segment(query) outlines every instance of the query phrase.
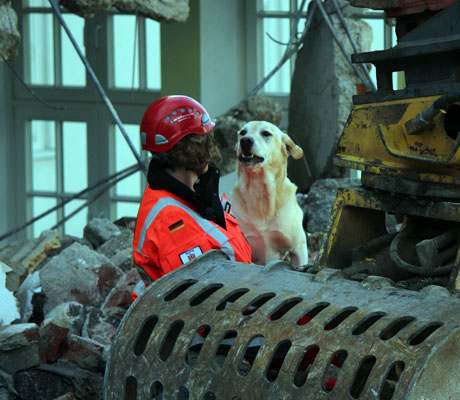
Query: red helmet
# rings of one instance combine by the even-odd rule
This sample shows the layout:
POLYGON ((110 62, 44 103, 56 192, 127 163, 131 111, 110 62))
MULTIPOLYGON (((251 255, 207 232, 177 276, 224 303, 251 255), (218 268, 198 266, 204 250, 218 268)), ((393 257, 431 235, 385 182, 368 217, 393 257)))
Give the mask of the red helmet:
POLYGON ((158 153, 168 151, 174 147, 176 143, 189 134, 209 134, 214 128, 215 124, 210 118, 208 113, 202 105, 188 96, 177 95, 175 96, 165 96, 151 103, 145 112, 140 126, 142 148, 145 150, 158 153))

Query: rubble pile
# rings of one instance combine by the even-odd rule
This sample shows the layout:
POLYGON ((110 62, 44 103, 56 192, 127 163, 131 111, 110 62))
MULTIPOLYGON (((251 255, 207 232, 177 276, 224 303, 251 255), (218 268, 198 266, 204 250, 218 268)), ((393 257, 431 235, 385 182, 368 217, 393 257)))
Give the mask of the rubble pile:
MULTIPOLYGON (((13 321, 0 321, 0 400, 27 400, 31 399, 48 400, 102 400, 103 374, 112 339, 123 316, 131 302, 131 293, 134 286, 141 278, 131 260, 132 229, 117 225, 105 219, 94 219, 85 227, 83 239, 67 236, 61 237, 54 231, 46 231, 37 239, 0 246, 0 264, 6 276, 6 286, 1 289, 15 294, 19 318, 13 321)), ((5 314, 3 303, 0 307, 0 320, 5 314)))
POLYGON ((269 97, 259 96, 253 96, 230 110, 225 114, 216 119, 216 126, 214 130, 215 137, 222 155, 222 162, 218 165, 223 175, 233 172, 236 166, 236 160, 235 147, 237 143, 237 136, 236 132, 248 121, 259 120, 267 121, 279 126, 282 118, 282 106, 269 97))
POLYGON ((337 179, 329 178, 315 181, 306 194, 302 193, 297 193, 297 200, 303 211, 304 215, 303 225, 308 237, 308 242, 310 263, 314 262, 317 256, 323 240, 330 227, 332 210, 336 195, 338 189, 343 188, 356 186, 360 186, 360 179, 342 178, 337 179))
POLYGON ((20 39, 20 35, 18 29, 18 25, 17 16, 15 12, 12 7, 11 0, 0 0, 0 58, 9 59, 15 56, 20 39))

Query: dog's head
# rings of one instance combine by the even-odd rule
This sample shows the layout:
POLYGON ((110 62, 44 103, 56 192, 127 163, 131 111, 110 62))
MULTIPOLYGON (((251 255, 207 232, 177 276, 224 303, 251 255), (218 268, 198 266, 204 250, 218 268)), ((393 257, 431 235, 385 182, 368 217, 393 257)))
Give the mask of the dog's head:
POLYGON ((303 155, 303 150, 297 145, 293 141, 287 134, 283 132, 276 126, 271 123, 264 121, 251 121, 244 125, 238 133, 238 139, 236 149, 238 161, 240 166, 250 168, 256 168, 274 164, 285 163, 290 155, 295 159, 300 159, 303 155))

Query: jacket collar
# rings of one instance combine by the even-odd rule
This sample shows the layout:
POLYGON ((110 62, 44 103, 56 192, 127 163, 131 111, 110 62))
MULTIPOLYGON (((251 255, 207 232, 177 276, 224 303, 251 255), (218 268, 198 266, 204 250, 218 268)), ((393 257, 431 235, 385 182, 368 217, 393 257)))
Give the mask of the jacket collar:
POLYGON ((198 211, 200 215, 226 229, 226 224, 224 212, 219 197, 219 184, 220 172, 217 168, 209 166, 207 173, 201 176, 199 181, 195 186, 196 191, 192 190, 187 186, 172 176, 157 162, 153 160, 150 163, 147 177, 148 183, 152 190, 164 190, 182 199, 192 205, 198 211))
POLYGON ((151 189, 156 190, 165 190, 177 196, 190 203, 194 206, 198 208, 197 196, 195 192, 193 191, 187 186, 168 173, 158 162, 152 160, 149 165, 147 180, 149 185, 151 189))

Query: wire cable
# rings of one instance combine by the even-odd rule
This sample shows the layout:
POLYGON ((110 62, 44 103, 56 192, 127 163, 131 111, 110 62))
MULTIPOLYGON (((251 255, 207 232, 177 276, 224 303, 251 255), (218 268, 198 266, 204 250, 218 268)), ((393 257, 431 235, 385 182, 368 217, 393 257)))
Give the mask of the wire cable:
POLYGON ((94 184, 79 192, 61 201, 60 203, 53 207, 34 217, 18 227, 14 228, 0 236, 0 242, 17 233, 21 231, 34 223, 40 219, 61 208, 71 201, 80 197, 90 191, 96 189, 107 182, 118 177, 126 172, 131 171, 135 171, 139 170, 139 166, 135 164, 131 166, 110 176, 100 180, 94 184))
POLYGON ((57 228, 66 222, 77 214, 82 210, 87 207, 94 202, 99 198, 109 189, 122 180, 130 176, 138 171, 138 168, 130 171, 125 172, 125 173, 114 180, 106 183, 102 190, 98 191, 92 198, 88 200, 73 211, 69 214, 57 222, 54 226, 49 229, 53 229, 52 230, 57 228))
POLYGON ((369 77, 364 75, 361 69, 356 66, 352 61, 339 38, 336 30, 332 24, 330 17, 326 11, 321 0, 315 0, 315 3, 318 7, 322 16, 332 35, 336 43, 343 55, 347 62, 353 70, 356 75, 366 86, 368 90, 372 91, 376 91, 375 85, 369 77))
MULTIPOLYGON (((337 13, 338 17, 347 36, 352 47, 353 51, 355 54, 360 52, 351 34, 348 24, 345 19, 344 15, 336 0, 332 0, 333 5, 337 13)), ((375 91, 375 87, 368 70, 365 65, 360 63, 359 65, 361 68, 369 83, 370 82, 373 86, 375 91)))
POLYGON ((137 162, 145 174, 144 164, 134 145, 130 139, 126 130, 117 112, 101 84, 90 64, 80 48, 76 40, 62 15, 60 9, 55 0, 48 0, 55 16, 66 33, 73 46, 86 69, 98 92, 109 111, 137 161, 137 162))
POLYGON ((24 80, 21 76, 14 68, 8 60, 2 55, 1 57, 4 62, 15 77, 22 85, 32 96, 35 99, 46 107, 50 109, 62 111, 66 109, 62 106, 56 106, 52 105, 38 95, 24 80))

